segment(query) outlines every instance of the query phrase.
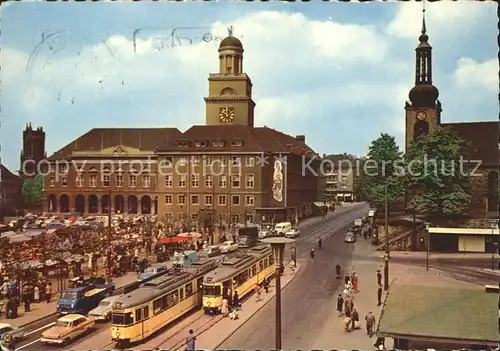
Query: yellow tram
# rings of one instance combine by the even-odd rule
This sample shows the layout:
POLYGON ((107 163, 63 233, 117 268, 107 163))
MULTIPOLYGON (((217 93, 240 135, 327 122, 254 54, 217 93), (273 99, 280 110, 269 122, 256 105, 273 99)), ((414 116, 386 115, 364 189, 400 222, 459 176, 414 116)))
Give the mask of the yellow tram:
POLYGON ((229 259, 223 262, 222 265, 205 275, 203 285, 203 308, 206 313, 219 313, 221 310, 223 298, 227 298, 230 304, 235 291, 237 291, 240 298, 241 298, 253 291, 256 286, 261 284, 264 280, 274 274, 273 258, 271 249, 268 245, 263 245, 252 248, 247 253, 229 259))
POLYGON ((120 344, 126 344, 141 341, 165 326, 192 310, 201 306, 202 298, 203 276, 216 267, 216 262, 212 260, 194 262, 190 267, 170 271, 166 274, 143 284, 136 290, 124 295, 113 303, 111 321, 112 322, 111 333, 112 340, 120 344))

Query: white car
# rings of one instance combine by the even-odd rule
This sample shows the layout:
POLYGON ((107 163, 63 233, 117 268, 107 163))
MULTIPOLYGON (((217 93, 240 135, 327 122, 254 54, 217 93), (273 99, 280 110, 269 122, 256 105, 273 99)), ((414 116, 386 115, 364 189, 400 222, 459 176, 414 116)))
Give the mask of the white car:
POLYGON ((234 241, 224 241, 220 246, 220 247, 222 253, 227 253, 232 252, 237 250, 239 246, 238 244, 233 242, 234 241))
POLYGON ((100 302, 98 306, 89 312, 89 317, 93 318, 97 321, 105 321, 109 319, 111 315, 112 307, 113 303, 121 296, 118 295, 114 295, 116 296, 111 296, 104 299, 100 302))
POLYGON ((285 233, 285 237, 290 238, 295 238, 300 236, 300 231, 298 229, 294 228, 291 229, 285 233))
POLYGON ((7 323, 0 323, 0 339, 5 341, 6 335, 8 335, 13 339, 20 339, 24 337, 25 333, 24 329, 22 327, 18 327, 11 325, 7 323))

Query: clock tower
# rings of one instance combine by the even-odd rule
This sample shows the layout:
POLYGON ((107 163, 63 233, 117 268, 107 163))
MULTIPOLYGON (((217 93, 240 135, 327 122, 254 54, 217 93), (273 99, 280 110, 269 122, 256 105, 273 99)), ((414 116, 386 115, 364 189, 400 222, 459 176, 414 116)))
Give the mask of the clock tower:
POLYGON ((408 152, 412 142, 420 137, 426 136, 434 131, 440 123, 441 111, 441 104, 438 99, 439 93, 438 89, 432 84, 432 48, 428 42, 429 38, 426 32, 425 16, 422 23, 422 30, 419 39, 420 42, 416 49, 415 86, 409 91, 409 98, 410 102, 406 102, 405 108, 406 112, 406 122, 405 120, 406 130, 405 151, 408 152))
POLYGON ((209 74, 209 96, 205 97, 206 107, 206 125, 231 124, 243 125, 253 127, 254 125, 254 113, 255 103, 252 99, 252 83, 250 79, 243 71, 243 47, 241 41, 232 35, 230 30, 229 36, 222 40, 219 47, 219 73, 209 74))

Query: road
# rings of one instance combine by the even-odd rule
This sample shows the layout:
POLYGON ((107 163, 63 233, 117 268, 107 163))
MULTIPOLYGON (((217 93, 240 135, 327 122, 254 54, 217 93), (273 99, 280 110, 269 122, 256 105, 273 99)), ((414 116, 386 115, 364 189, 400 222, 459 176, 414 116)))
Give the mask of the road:
MULTIPOLYGON (((298 224, 302 235, 296 240, 297 257, 302 261, 307 261, 310 248, 317 246, 317 241, 321 237, 326 246, 332 236, 340 231, 344 230, 347 226, 351 226, 354 220, 366 214, 368 210, 368 206, 364 204, 356 204, 340 208, 334 213, 329 214, 326 218, 313 218, 308 220, 303 224, 298 224)), ((81 340, 70 345, 69 349, 96 349, 100 348, 111 349, 115 347, 114 343, 110 343, 110 328, 109 324, 104 324, 100 329, 81 340)), ((168 335, 170 331, 164 331, 148 339, 146 344, 136 346, 139 348, 150 344, 156 347, 167 348, 171 348, 175 340, 168 335)), ((343 235, 337 235, 335 239, 344 246, 341 255, 348 260, 350 255, 352 256, 352 246, 343 243, 343 235)), ((328 265, 323 257, 329 257, 331 250, 325 247, 318 255, 316 263, 320 266, 328 265)), ((188 322, 192 319, 188 316, 185 321, 179 321, 178 324, 186 324, 185 328, 189 329, 193 326, 188 322)), ((184 330, 175 334, 182 335, 182 340, 187 332, 184 330)), ((333 294, 336 288, 333 286, 330 289, 333 294)), ((291 254, 289 250, 286 254, 288 259, 291 254)), ((265 330, 268 334, 269 329, 265 330)), ((200 318, 200 321, 192 323, 202 322, 200 318)), ((146 347, 149 349, 154 347, 146 347)))
MULTIPOLYGON (((302 266, 298 277, 291 282, 283 291, 282 300, 282 331, 283 349, 313 349, 313 345, 335 307, 336 300, 334 294, 343 280, 335 280, 335 266, 338 262, 343 267, 350 266, 353 256, 354 245, 344 243, 344 234, 347 226, 351 225, 354 219, 366 214, 368 210, 368 206, 361 205, 353 208, 348 212, 334 216, 316 227, 309 235, 302 230, 304 236, 298 240, 297 249, 302 252, 301 262, 302 266), (314 262, 310 262, 308 255, 311 244, 316 242, 320 236, 323 241, 323 250, 317 250, 317 255, 314 262)), ((274 339, 273 335, 275 316, 275 304, 270 302, 221 345, 217 349, 274 349, 274 339)))

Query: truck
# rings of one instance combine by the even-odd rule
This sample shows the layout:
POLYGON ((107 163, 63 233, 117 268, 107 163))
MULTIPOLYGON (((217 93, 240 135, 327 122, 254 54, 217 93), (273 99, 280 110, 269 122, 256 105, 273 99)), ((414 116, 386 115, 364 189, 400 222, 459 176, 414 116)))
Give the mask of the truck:
POLYGON ((61 295, 61 296, 57 302, 57 312, 60 314, 84 314, 98 306, 101 300, 110 295, 114 292, 114 284, 106 284, 98 279, 94 281, 90 280, 85 282, 82 286, 66 289, 61 295))
POLYGON ((240 248, 247 248, 255 246, 257 243, 259 234, 258 227, 242 227, 244 228, 239 228, 238 235, 238 244, 240 248))

